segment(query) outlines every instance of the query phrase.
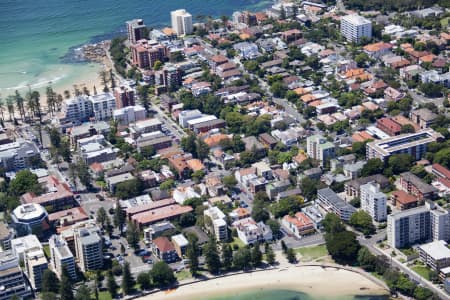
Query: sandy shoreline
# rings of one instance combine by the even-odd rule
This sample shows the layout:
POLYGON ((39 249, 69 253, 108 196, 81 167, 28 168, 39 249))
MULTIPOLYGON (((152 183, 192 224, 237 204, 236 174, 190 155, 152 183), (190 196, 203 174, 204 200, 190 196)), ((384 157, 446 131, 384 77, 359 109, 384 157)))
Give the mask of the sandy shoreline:
POLYGON ((342 269, 338 269, 330 267, 308 266, 298 266, 285 269, 273 269, 259 272, 247 273, 200 282, 190 285, 182 286, 175 290, 159 292, 154 294, 139 298, 140 300, 152 299, 150 300, 159 299, 169 300, 180 299, 200 299, 217 296, 236 295, 242 292, 253 290, 293 290, 306 293, 310 295, 322 297, 331 296, 377 295, 387 295, 388 291, 374 282, 358 273, 342 269))

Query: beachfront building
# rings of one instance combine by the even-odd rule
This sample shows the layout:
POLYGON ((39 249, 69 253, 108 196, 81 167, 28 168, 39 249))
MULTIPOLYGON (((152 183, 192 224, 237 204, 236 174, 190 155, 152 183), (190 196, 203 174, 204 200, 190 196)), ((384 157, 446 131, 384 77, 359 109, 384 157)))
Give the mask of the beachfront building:
POLYGON ((205 222, 205 226, 207 226, 209 230, 213 232, 215 236, 218 241, 223 241, 227 240, 228 236, 228 232, 226 220, 226 216, 218 207, 214 206, 209 208, 204 211, 204 216, 210 218, 208 219, 212 222, 206 221, 205 222))
POLYGON ((315 135, 307 137, 307 153, 309 157, 320 161, 322 166, 324 166, 327 160, 331 159, 331 158, 335 157, 335 145, 332 143, 327 141, 323 136, 319 135, 315 135))
POLYGON ((132 44, 137 43, 135 42, 142 39, 147 37, 146 35, 145 37, 146 27, 143 20, 141 19, 134 19, 132 20, 126 22, 126 23, 128 39, 129 43, 132 44))
POLYGON ((387 217, 387 197, 384 193, 380 191, 380 186, 373 182, 368 182, 370 183, 365 184, 360 187, 361 191, 361 208, 365 211, 371 216, 374 221, 379 222, 385 221, 387 217))
POLYGON ((282 225, 298 238, 300 238, 305 235, 313 233, 315 229, 313 222, 305 213, 301 212, 297 212, 294 216, 287 215, 283 217, 282 221, 282 225))
POLYGON ((101 121, 110 119, 113 115, 113 112, 116 108, 116 100, 112 93, 104 93, 102 94, 101 94, 90 96, 90 99, 92 103, 93 110, 93 114, 95 118, 97 121, 101 121))
POLYGON ((171 20, 172 28, 178 36, 191 34, 193 31, 192 19, 192 15, 185 10, 184 9, 180 9, 171 12, 171 20))
POLYGON ((414 159, 419 160, 426 152, 428 143, 435 142, 443 138, 441 134, 431 129, 426 129, 413 133, 403 134, 367 143, 366 150, 366 159, 378 158, 384 161, 394 154, 402 154, 400 153, 410 154, 414 159))
POLYGON ((89 96, 83 95, 78 95, 73 98, 64 100, 62 104, 60 120, 60 123, 66 123, 79 124, 83 122, 88 121, 91 116, 93 112, 92 107, 92 103, 89 96))
POLYGON ((270 241, 273 238, 272 231, 269 226, 264 224, 261 220, 258 224, 253 218, 249 217, 245 218, 232 222, 232 227, 236 229, 239 239, 246 245, 253 245, 258 242, 270 241))
POLYGON ((341 34, 350 42, 360 43, 361 38, 365 37, 366 38, 371 39, 372 35, 372 25, 371 21, 363 17, 356 14, 348 15, 341 18, 341 34))
POLYGON ((429 267, 433 270, 438 272, 442 269, 450 266, 450 250, 448 247, 446 242, 442 240, 438 240, 422 245, 418 246, 420 260, 429 267))
POLYGON ((165 261, 166 263, 170 263, 174 262, 178 260, 178 255, 174 245, 167 237, 162 236, 155 238, 152 242, 152 251, 158 259, 165 261))
POLYGON ((425 205, 395 213, 388 216, 387 221, 387 232, 388 242, 391 247, 402 248, 407 247, 415 243, 431 240, 449 240, 450 236, 450 212, 438 206, 431 202, 426 202, 425 205))
POLYGON ((75 260, 73 255, 68 246, 66 241, 57 235, 53 235, 49 241, 49 246, 51 253, 51 262, 52 268, 55 272, 60 279, 63 272, 64 267, 68 273, 73 280, 76 280, 75 260))
POLYGON ((325 188, 317 191, 317 195, 318 197, 316 201, 325 211, 329 213, 333 213, 339 216, 343 220, 347 222, 349 221, 351 216, 356 210, 353 206, 347 203, 337 195, 334 191, 329 188, 325 188))

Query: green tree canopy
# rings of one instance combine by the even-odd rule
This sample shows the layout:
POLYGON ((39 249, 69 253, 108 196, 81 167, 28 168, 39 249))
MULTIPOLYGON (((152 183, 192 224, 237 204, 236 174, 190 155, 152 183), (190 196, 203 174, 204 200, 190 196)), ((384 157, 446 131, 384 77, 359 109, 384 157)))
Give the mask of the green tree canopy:
POLYGON ((16 173, 16 177, 10 182, 9 189, 9 193, 14 196, 18 197, 28 192, 31 192, 37 195, 41 194, 43 190, 40 184, 39 184, 37 175, 36 175, 29 170, 22 170, 16 173))
POLYGON ((353 213, 351 217, 350 218, 349 223, 364 234, 365 235, 373 234, 375 231, 375 227, 373 224, 371 216, 365 211, 361 210, 357 211, 358 212, 353 213))
POLYGON ((159 287, 163 287, 168 286, 176 282, 176 278, 175 277, 172 269, 163 261, 158 261, 160 262, 155 263, 150 273, 154 285, 155 285, 159 287))

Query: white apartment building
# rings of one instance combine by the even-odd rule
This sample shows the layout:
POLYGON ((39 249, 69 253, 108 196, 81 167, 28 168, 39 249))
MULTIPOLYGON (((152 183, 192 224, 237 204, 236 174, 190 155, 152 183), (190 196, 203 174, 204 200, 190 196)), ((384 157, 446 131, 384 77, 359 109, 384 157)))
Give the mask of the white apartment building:
POLYGON ((112 93, 106 93, 102 94, 96 95, 90 97, 92 104, 93 113, 96 120, 99 121, 107 120, 113 117, 113 113, 116 108, 116 103, 115 98, 112 93))
POLYGON ((371 21, 363 17, 356 14, 351 14, 353 15, 348 15, 341 18, 341 33, 349 42, 353 42, 358 43, 362 37, 366 37, 370 39, 372 36, 372 25, 371 21))
POLYGON ((180 112, 179 117, 179 123, 183 128, 187 128, 188 126, 188 121, 195 119, 197 119, 203 117, 203 115, 199 110, 195 109, 196 110, 185 110, 180 112))
POLYGON ((172 28, 176 33, 178 35, 187 35, 192 33, 193 31, 192 19, 192 15, 185 10, 184 9, 180 9, 171 12, 171 20, 172 28))
POLYGON ((387 216, 387 198, 385 194, 380 191, 379 185, 373 182, 369 182, 369 183, 362 185, 360 189, 361 208, 365 211, 371 216, 374 221, 380 222, 386 220, 387 216))
POLYGON ((322 166, 324 166, 327 160, 331 159, 331 158, 335 157, 335 145, 332 143, 327 141, 323 136, 319 135, 315 135, 307 137, 307 152, 308 156, 312 158, 320 161, 322 166))
POLYGON ((253 218, 250 217, 242 219, 233 222, 232 227, 236 228, 239 239, 246 245, 252 245, 258 242, 270 241, 273 237, 270 227, 266 225, 262 222, 257 223, 253 218))
POLYGON ((25 261, 25 256, 27 251, 31 249, 43 249, 42 245, 36 236, 31 234, 26 236, 21 237, 11 240, 11 248, 12 252, 19 260, 24 261, 25 261))
POLYGON ((431 235, 433 240, 437 241, 438 240, 450 241, 450 213, 445 209, 441 207, 436 205, 430 212, 431 221, 432 229, 431 235))
POLYGON ((366 148, 366 159, 378 158, 384 161, 388 159, 391 155, 403 153, 412 155, 417 160, 421 159, 424 154, 426 153, 428 144, 443 138, 443 136, 439 133, 430 128, 413 133, 401 134, 399 135, 367 143, 366 148))
POLYGON ((218 241, 222 241, 227 240, 228 236, 228 232, 227 228, 226 217, 224 213, 217 207, 214 206, 209 208, 204 211, 204 215, 208 217, 209 217, 212 222, 212 228, 208 228, 214 231, 215 236, 218 241))
POLYGON ((51 264, 53 269, 59 278, 61 278, 62 272, 64 267, 68 273, 73 280, 76 280, 75 260, 73 255, 70 250, 65 240, 61 238, 57 235, 53 235, 49 241, 49 245, 51 253, 51 264))
POLYGON ((130 106, 114 110, 113 115, 114 120, 118 122, 119 125, 121 125, 125 126, 138 121, 143 120, 145 119, 147 115, 146 111, 144 107, 139 105, 134 105, 136 106, 130 106))
POLYGON ((48 263, 44 253, 42 249, 38 248, 34 248, 27 251, 25 255, 24 266, 25 266, 26 274, 34 290, 40 290, 42 283, 42 279, 44 271, 48 269, 48 263))
POLYGON ((402 248, 407 247, 415 243, 434 240, 448 240, 450 233, 450 212, 447 210, 442 208, 431 202, 426 202, 425 205, 392 214, 387 217, 387 232, 388 242, 391 247, 402 248))
POLYGON ((93 112, 92 107, 92 103, 89 97, 85 95, 81 95, 73 98, 64 100, 62 104, 62 109, 61 109, 63 116, 64 123, 73 123, 77 124, 87 120, 91 117, 93 112))
POLYGON ((95 270, 100 269, 103 265, 103 258, 102 239, 98 232, 100 231, 96 226, 88 228, 79 228, 75 229, 75 244, 76 254, 80 267, 83 272, 90 270, 95 270))

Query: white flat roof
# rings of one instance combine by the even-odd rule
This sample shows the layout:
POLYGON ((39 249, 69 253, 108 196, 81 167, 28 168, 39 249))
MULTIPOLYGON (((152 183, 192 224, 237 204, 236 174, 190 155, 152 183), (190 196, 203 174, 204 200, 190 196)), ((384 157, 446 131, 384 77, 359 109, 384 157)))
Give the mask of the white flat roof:
POLYGON ((441 240, 440 241, 436 241, 423 245, 419 246, 419 248, 423 250, 425 252, 435 260, 438 260, 446 258, 450 258, 450 250, 447 246, 447 242, 441 240))
POLYGON ((353 14, 351 15, 347 15, 343 17, 342 18, 342 19, 351 23, 354 25, 360 25, 371 24, 370 20, 367 19, 357 14, 353 14))

